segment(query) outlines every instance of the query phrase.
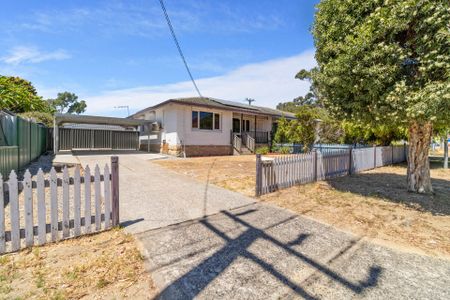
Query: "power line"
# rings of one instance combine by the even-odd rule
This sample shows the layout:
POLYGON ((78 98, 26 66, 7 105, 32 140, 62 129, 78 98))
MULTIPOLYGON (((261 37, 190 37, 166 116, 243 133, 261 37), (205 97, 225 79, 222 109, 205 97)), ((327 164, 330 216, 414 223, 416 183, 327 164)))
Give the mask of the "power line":
POLYGON ((184 64, 190 78, 194 86, 194 87, 198 94, 200 98, 204 98, 203 97, 193 77, 186 60, 184 56, 176 36, 171 22, 163 1, 164 0, 159 0, 162 9, 166 19, 168 25, 172 36, 177 48, 181 58, 184 64))

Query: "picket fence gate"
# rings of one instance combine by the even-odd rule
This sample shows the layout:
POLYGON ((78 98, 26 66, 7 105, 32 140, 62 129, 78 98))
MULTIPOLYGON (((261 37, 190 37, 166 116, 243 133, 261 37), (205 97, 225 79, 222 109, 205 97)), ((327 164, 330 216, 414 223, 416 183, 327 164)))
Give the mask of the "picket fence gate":
POLYGON ((294 154, 262 159, 261 155, 256 155, 256 189, 255 194, 258 196, 296 185, 348 175, 383 166, 404 162, 407 158, 407 151, 406 144, 402 146, 393 146, 358 148, 337 148, 332 150, 328 149, 323 152, 315 150, 311 152, 302 154, 294 154))
POLYGON ((26 170, 23 181, 19 181, 15 172, 11 171, 8 182, 4 182, 0 173, 0 254, 11 251, 17 251, 25 247, 30 247, 36 244, 41 245, 50 242, 100 231, 104 229, 119 225, 119 194, 118 157, 114 155, 111 159, 111 173, 108 164, 104 166, 103 174, 100 173, 100 167, 96 165, 92 176, 89 166, 85 166, 83 176, 81 172, 80 167, 76 165, 73 177, 69 176, 68 168, 64 167, 61 179, 57 174, 54 168, 51 169, 49 179, 45 178, 43 171, 40 168, 34 181, 30 172, 26 170), (5 222, 8 211, 9 213, 10 228, 6 231, 5 222), (94 215, 92 215, 92 197, 94 199, 93 203, 94 215), (35 204, 37 204, 37 215, 35 215, 35 204), (84 203, 82 203, 82 194, 84 194, 84 203), (47 202, 46 194, 50 194, 47 202), (19 217, 23 211, 23 218, 19 217), (103 194, 101 182, 103 182, 103 194), (69 192, 72 191, 72 198, 69 192))

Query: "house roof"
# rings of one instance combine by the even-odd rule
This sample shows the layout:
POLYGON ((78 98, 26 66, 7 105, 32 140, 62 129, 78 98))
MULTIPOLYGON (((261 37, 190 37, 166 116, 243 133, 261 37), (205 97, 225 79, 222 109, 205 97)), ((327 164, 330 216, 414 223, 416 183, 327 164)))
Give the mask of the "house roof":
POLYGON ((295 114, 265 107, 250 105, 233 101, 219 99, 207 97, 190 97, 186 98, 176 98, 167 100, 156 105, 139 111, 129 117, 133 117, 148 111, 150 111, 167 104, 172 103, 183 104, 181 105, 197 106, 213 108, 253 114, 267 115, 279 117, 295 118, 295 114))

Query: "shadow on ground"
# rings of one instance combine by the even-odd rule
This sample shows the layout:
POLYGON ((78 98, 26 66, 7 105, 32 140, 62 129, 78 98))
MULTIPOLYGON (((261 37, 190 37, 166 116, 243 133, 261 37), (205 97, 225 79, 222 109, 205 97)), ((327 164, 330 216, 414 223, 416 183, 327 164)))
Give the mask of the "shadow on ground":
MULTIPOLYGON (((274 279, 280 285, 290 290, 290 295, 308 299, 319 299, 309 292, 297 281, 292 278, 292 273, 297 268, 293 266, 288 268, 288 273, 276 264, 281 260, 274 259, 271 253, 279 252, 283 254, 284 258, 289 257, 301 263, 314 270, 311 276, 318 276, 316 273, 339 285, 355 294, 360 294, 369 288, 376 287, 382 268, 375 265, 370 266, 366 272, 365 278, 361 280, 348 279, 343 273, 332 270, 329 264, 344 255, 360 241, 351 241, 348 246, 344 245, 340 251, 325 263, 317 260, 297 250, 305 241, 311 238, 311 234, 302 232, 292 233, 295 237, 289 241, 282 241, 268 232, 295 220, 297 216, 286 217, 261 229, 254 226, 243 218, 259 213, 259 209, 249 209, 236 213, 223 210, 220 214, 225 221, 241 228, 237 235, 229 229, 223 228, 224 223, 217 224, 206 217, 197 222, 204 227, 200 232, 206 228, 208 232, 220 240, 221 246, 213 253, 198 263, 160 292, 157 299, 192 299, 198 296, 217 279, 239 259, 243 259, 256 266, 259 273, 262 268, 263 273, 274 279), (263 256, 251 246, 258 241, 262 241, 270 245, 267 249, 268 257, 263 256)), ((160 265, 158 269, 177 264, 184 259, 193 257, 207 250, 202 248, 185 256, 179 256, 163 265, 160 265)), ((245 271, 251 273, 255 270, 249 269, 245 271)), ((228 294, 225 298, 234 297, 228 294)), ((258 286, 254 286, 255 290, 258 291, 258 286)), ((236 278, 238 282, 242 278, 236 278)))
POLYGON ((331 179, 327 181, 333 188, 340 191, 349 192, 364 196, 380 197, 384 200, 404 204, 412 208, 430 212, 434 215, 450 215, 450 180, 432 178, 432 183, 434 191, 434 195, 425 195, 413 193, 407 191, 407 179, 406 174, 402 175, 391 173, 363 173, 331 179))

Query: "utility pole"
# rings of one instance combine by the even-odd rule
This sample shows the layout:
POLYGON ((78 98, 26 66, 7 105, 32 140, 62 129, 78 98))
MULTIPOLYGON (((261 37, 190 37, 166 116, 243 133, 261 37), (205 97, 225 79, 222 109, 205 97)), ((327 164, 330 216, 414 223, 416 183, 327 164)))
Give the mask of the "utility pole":
POLYGON ((244 100, 248 102, 248 105, 252 105, 252 101, 253 102, 256 100, 251 98, 247 98, 244 100))
POLYGON ((129 110, 129 106, 128 105, 124 105, 122 106, 114 106, 115 109, 122 109, 126 108, 127 110, 127 118, 130 114, 129 110))

